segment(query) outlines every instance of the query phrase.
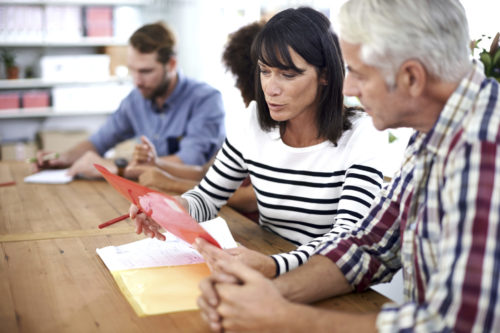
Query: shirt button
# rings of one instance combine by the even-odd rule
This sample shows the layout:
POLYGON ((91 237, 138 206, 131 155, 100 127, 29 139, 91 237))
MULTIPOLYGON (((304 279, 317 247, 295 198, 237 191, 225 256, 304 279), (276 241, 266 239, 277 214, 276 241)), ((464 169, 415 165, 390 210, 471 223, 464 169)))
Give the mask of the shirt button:
POLYGON ((157 134, 155 134, 153 138, 156 140, 160 139, 159 138, 159 135, 157 134))

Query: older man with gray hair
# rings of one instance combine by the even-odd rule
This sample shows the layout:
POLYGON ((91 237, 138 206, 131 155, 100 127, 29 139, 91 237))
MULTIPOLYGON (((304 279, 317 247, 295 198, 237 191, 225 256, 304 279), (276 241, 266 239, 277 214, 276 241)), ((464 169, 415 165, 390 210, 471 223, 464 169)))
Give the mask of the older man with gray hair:
POLYGON ((356 230, 342 234, 323 244, 306 264, 271 281, 233 259, 226 253, 198 239, 197 247, 214 269, 213 275, 201 283, 202 295, 199 300, 203 316, 214 331, 269 331, 392 332, 403 331, 434 332, 500 332, 500 326, 500 144, 500 103, 498 99, 499 84, 494 80, 485 78, 481 64, 470 61, 468 48, 469 38, 465 12, 458 0, 350 0, 342 8, 339 16, 341 47, 348 71, 344 86, 344 93, 359 98, 378 129, 410 127, 416 129, 407 148, 405 160, 399 172, 356 230), (405 301, 402 305, 386 304, 379 313, 356 314, 322 310, 301 304, 353 291, 361 291, 374 284, 389 281, 401 267, 404 279, 405 301))

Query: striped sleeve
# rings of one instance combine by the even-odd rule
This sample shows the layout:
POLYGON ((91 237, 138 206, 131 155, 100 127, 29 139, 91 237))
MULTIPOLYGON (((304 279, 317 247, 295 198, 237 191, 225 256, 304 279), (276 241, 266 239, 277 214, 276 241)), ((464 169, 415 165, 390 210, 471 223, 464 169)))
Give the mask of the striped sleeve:
POLYGON ((342 233, 348 232, 354 228, 358 223, 368 212, 376 196, 380 192, 383 176, 381 172, 371 167, 360 165, 352 165, 346 172, 345 180, 333 222, 333 228, 327 233, 313 239, 307 243, 303 244, 291 252, 278 254, 272 256, 277 266, 276 275, 280 275, 289 271, 305 263, 316 251, 320 244, 324 243, 342 233))
POLYGON ((241 153, 226 139, 214 162, 200 183, 193 189, 183 194, 182 197, 186 199, 189 205, 189 214, 199 222, 207 221, 214 218, 220 209, 247 176, 248 170, 241 153))
MULTIPOLYGON (((404 191, 409 189, 413 178, 413 174, 400 172, 393 180, 387 189, 376 199, 365 218, 361 221, 356 229, 349 232, 344 232, 333 238, 319 245, 315 254, 323 255, 335 262, 351 285, 358 291, 362 291, 373 284, 389 281, 396 272, 401 268, 400 253, 400 223, 399 218, 400 210, 409 205, 412 196, 404 191)), ((408 165, 406 169, 412 169, 412 165, 408 165)))

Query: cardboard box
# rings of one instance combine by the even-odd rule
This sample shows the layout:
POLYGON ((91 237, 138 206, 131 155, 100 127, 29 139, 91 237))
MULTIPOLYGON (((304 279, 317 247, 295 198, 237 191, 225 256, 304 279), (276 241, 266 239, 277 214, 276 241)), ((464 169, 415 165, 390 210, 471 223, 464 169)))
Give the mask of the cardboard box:
POLYGON ((117 144, 113 149, 109 151, 109 158, 124 158, 130 161, 132 157, 135 147, 138 142, 136 139, 130 139, 117 144))
POLYGON ((36 155, 37 147, 34 142, 11 142, 7 143, 1 143, 1 160, 5 161, 7 160, 11 160, 24 161, 28 158, 34 157, 36 155))
POLYGON ((71 131, 54 130, 50 131, 42 131, 37 133, 37 135, 41 149, 48 151, 59 152, 63 152, 68 150, 72 148, 89 137, 89 133, 85 131, 71 131))
POLYGON ((119 76, 123 74, 118 72, 117 73, 117 68, 121 67, 127 69, 127 46, 106 46, 104 49, 105 54, 109 56, 110 62, 110 72, 112 76, 119 76))

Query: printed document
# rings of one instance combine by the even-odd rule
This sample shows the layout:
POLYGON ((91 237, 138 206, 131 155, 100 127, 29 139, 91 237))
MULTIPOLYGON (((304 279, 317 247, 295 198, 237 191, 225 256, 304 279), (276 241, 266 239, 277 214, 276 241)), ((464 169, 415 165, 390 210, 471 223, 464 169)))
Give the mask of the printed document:
MULTIPOLYGON (((148 238, 119 246, 109 246, 95 250, 113 276, 121 291, 139 316, 152 315, 164 313, 197 309, 196 300, 199 294, 198 285, 203 278, 209 276, 210 272, 201 255, 188 243, 167 232, 165 233, 166 241, 148 238)), ((223 248, 232 248, 237 246, 224 219, 220 217, 200 224, 223 248)))

